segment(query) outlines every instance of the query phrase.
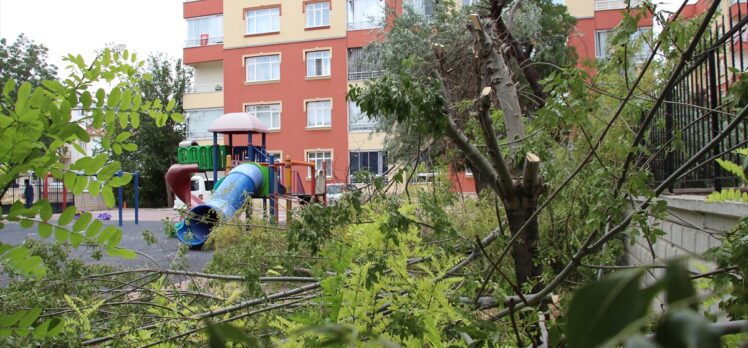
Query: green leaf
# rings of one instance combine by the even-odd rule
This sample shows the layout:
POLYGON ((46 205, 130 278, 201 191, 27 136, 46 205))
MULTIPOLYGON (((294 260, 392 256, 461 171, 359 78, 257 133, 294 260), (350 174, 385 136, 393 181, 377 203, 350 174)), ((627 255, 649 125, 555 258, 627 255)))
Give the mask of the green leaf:
POLYGON ((13 79, 9 79, 5 84, 3 90, 3 94, 5 98, 9 100, 11 97, 11 92, 15 90, 16 88, 16 81, 13 79))
POLYGON ((173 120, 178 123, 184 123, 185 119, 183 115, 180 113, 172 113, 171 116, 172 120, 173 120))
POLYGON ((79 195, 83 193, 88 184, 88 177, 82 176, 80 176, 76 178, 76 180, 75 185, 74 185, 72 190, 75 195, 79 195))
POLYGON ((123 132, 119 134, 118 134, 115 140, 115 142, 121 143, 128 139, 132 134, 129 132, 123 132))
POLYGON ((50 224, 46 223, 38 223, 38 233, 41 238, 47 238, 51 235, 52 231, 52 227, 50 224))
POLYGON ((80 99, 83 109, 86 110, 90 108, 92 104, 93 100, 90 92, 86 90, 81 94, 80 99))
POLYGON ((664 280, 666 288, 666 296, 668 305, 672 307, 680 302, 680 305, 688 304, 692 309, 697 310, 697 304, 695 300, 696 294, 687 272, 683 266, 682 262, 676 261, 669 262, 666 272, 664 280))
POLYGON ((106 94, 103 88, 99 88, 96 92, 96 100, 97 100, 96 104, 97 108, 101 108, 104 105, 106 94))
POLYGON ((651 340, 647 339, 644 335, 636 335, 627 339, 624 344, 624 348, 661 348, 661 346, 651 340))
POLYGON ((17 325, 20 328, 27 328, 31 326, 37 319, 40 315, 42 311, 42 308, 38 307, 34 307, 25 314, 19 321, 17 325))
POLYGON ((126 128, 128 123, 128 117, 129 113, 125 112, 121 112, 118 114, 118 118, 121 128, 126 128))
POLYGON ((63 183, 66 188, 71 189, 75 184, 77 174, 73 172, 66 172, 63 177, 63 183))
POLYGON ((112 148, 115 154, 117 155, 121 155, 122 153, 122 148, 120 144, 116 143, 114 144, 112 144, 112 148))
POLYGON ((81 214, 77 221, 74 223, 73 228, 72 228, 74 232, 80 232, 84 230, 92 220, 92 214, 87 212, 81 214))
POLYGON ((655 340, 661 345, 665 347, 682 347, 717 348, 721 347, 720 337, 718 333, 711 327, 711 323, 694 311, 690 309, 678 309, 680 310, 671 311, 667 314, 664 321, 658 326, 655 336, 655 340))
POLYGON ((107 106, 110 108, 115 108, 118 104, 120 100, 122 93, 122 92, 121 88, 113 88, 110 93, 107 102, 107 106))
POLYGON ((53 319, 48 319, 34 329, 33 334, 34 338, 41 340, 47 337, 52 337, 57 335, 61 332, 64 327, 64 321, 60 318, 51 318, 53 319))
POLYGON ((59 227, 55 227, 55 238, 57 242, 62 243, 68 240, 69 232, 63 228, 59 227))
POLYGON ((53 210, 51 205, 47 200, 43 200, 36 203, 40 205, 40 216, 42 220, 47 221, 51 218, 53 214, 53 210))
POLYGON ((121 248, 109 248, 107 251, 108 255, 114 257, 119 257, 125 259, 133 259, 137 258, 137 254, 133 251, 129 249, 121 248))
POLYGON ((130 114, 130 120, 132 128, 136 128, 135 129, 139 128, 140 124, 140 117, 138 113, 137 112, 133 112, 131 113, 130 114))
POLYGON ((99 233, 103 226, 103 222, 97 219, 94 219, 90 224, 87 229, 86 232, 86 237, 91 238, 99 233))
POLYGON ((615 336, 630 324, 644 316, 648 305, 642 298, 639 286, 640 271, 618 272, 603 280, 585 286, 576 291, 571 301, 567 316, 566 336, 570 347, 597 347, 615 336))
POLYGON ((127 143, 121 145, 124 150, 130 152, 132 152, 137 151, 138 147, 138 145, 134 143, 127 143))
POLYGON ((27 219, 21 219, 19 223, 21 227, 25 229, 33 227, 35 221, 27 219))
POLYGON ((58 222, 61 227, 70 223, 74 217, 74 216, 77 211, 76 207, 72 206, 66 208, 60 216, 58 222))
POLYGON ((105 203, 108 208, 113 208, 115 205, 115 200, 113 192, 111 187, 109 186, 105 186, 101 188, 102 199, 103 198, 105 203))
POLYGON ((71 245, 75 248, 77 248, 85 239, 83 236, 77 233, 71 233, 69 234, 69 238, 71 245))
POLYGON ((176 100, 177 99, 171 98, 167 103, 167 107, 166 105, 165 111, 170 111, 174 108, 176 100))

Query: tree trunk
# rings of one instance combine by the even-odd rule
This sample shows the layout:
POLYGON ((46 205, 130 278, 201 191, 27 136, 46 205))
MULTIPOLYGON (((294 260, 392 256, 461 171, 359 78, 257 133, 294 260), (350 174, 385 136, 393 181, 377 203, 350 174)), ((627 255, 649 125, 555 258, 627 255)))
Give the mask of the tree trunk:
MULTIPOLYGON (((517 283, 521 285, 526 283, 531 280, 537 280, 538 282, 534 288, 538 288, 541 283, 539 279, 542 274, 542 264, 536 260, 534 260, 534 256, 538 255, 539 231, 537 217, 534 217, 527 225, 520 235, 518 240, 513 244, 512 255, 514 260, 517 283)), ((526 192, 519 186, 517 191, 515 191, 517 198, 509 202, 505 202, 505 205, 509 227, 513 235, 517 233, 533 214, 537 208, 537 194, 530 192, 526 192)))

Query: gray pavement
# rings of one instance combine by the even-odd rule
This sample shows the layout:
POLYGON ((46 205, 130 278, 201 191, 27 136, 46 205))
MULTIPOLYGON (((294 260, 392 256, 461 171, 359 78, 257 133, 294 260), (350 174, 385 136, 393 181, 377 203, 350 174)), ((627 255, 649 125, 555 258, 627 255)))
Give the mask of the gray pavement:
MULTIPOLYGON (((135 251, 139 254, 136 259, 128 260, 116 257, 105 256, 98 260, 93 259, 91 255, 93 251, 91 247, 80 246, 76 249, 72 249, 69 256, 81 259, 88 263, 106 264, 122 268, 173 268, 172 262, 175 260, 180 243, 177 239, 167 237, 162 230, 162 223, 158 221, 141 221, 136 226, 133 221, 123 221, 121 246, 135 251), (143 231, 148 230, 158 239, 156 243, 148 245, 143 237, 143 231)), ((28 238, 41 239, 38 235, 36 226, 28 229, 21 228, 17 223, 6 223, 4 228, 0 229, 0 242, 5 244, 18 245, 28 238)), ((196 271, 202 270, 212 257, 212 251, 188 250, 183 264, 187 270, 196 271)), ((112 217, 116 220, 104 221, 105 226, 111 225, 117 226, 116 213, 112 217)), ((0 273, 0 286, 7 284, 7 275, 0 273)), ((54 243, 54 237, 52 236, 46 240, 54 243)))

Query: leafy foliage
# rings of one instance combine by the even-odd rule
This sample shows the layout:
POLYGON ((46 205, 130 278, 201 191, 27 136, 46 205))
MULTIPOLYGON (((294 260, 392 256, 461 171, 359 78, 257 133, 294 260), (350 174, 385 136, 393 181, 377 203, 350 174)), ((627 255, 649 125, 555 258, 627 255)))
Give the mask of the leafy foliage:
MULTIPOLYGON (((142 120, 139 125, 131 124, 123 130, 129 133, 133 144, 137 147, 138 151, 124 152, 114 158, 120 161, 124 170, 131 172, 137 172, 141 175, 140 186, 140 204, 144 207, 166 207, 166 192, 164 187, 163 178, 170 165, 177 162, 177 149, 180 142, 185 139, 183 97, 192 77, 192 72, 182 64, 180 59, 174 60, 161 55, 152 55, 147 58, 143 73, 149 74, 152 78, 145 80, 140 80, 138 86, 145 100, 158 100, 161 104, 166 106, 166 111, 173 113, 176 117, 165 119, 149 118, 147 112, 140 112, 139 119, 142 120)), ((126 197, 134 197, 131 193, 126 197)), ((131 191, 130 186, 125 189, 131 191)))
MULTIPOLYGON (((34 87, 40 87, 42 80, 55 80, 57 72, 57 67, 46 62, 48 49, 44 45, 36 43, 28 38, 24 34, 20 34, 12 44, 9 44, 7 38, 0 38, 0 81, 5 82, 11 80, 28 82, 34 87)), ((6 108, 10 106, 8 98, 16 98, 15 94, 12 90, 10 96, 0 95, 0 106, 6 108)))

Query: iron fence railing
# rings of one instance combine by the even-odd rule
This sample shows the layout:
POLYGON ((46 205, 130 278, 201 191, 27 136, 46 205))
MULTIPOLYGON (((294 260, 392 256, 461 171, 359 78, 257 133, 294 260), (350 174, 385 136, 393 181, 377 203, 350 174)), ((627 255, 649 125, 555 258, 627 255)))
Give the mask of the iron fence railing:
POLYGON ((384 75, 384 71, 382 70, 379 70, 375 71, 349 71, 348 74, 348 80, 351 81, 362 80, 379 77, 384 75))
MULTIPOLYGON (((33 189, 33 203, 46 198, 52 206, 54 213, 61 213, 66 206, 74 206, 75 198, 73 192, 64 192, 63 183, 55 181, 50 181, 45 188, 43 180, 36 179, 32 179, 30 183, 33 189)), ((25 192, 24 179, 23 177, 16 180, 16 182, 7 189, 0 199, 3 214, 7 214, 11 206, 17 201, 25 202, 24 190, 25 192)))
MULTIPOLYGON (((660 108, 650 131, 648 147, 651 151, 649 156, 642 156, 639 160, 639 165, 649 168, 658 183, 662 182, 720 133, 724 126, 731 121, 737 110, 727 97, 730 87, 748 67, 744 58, 748 58, 748 45, 744 46, 744 37, 747 30, 748 18, 745 13, 746 0, 733 2, 739 5, 730 6, 727 15, 722 15, 705 34, 694 55, 676 81, 674 88, 667 92, 664 105, 660 108)), ((740 180, 722 169, 714 159, 721 158, 741 163, 734 150, 748 145, 748 129, 743 123, 724 139, 704 158, 698 159, 701 163, 672 184, 670 190, 695 189, 719 190, 724 187, 736 187, 741 185, 740 180)))

